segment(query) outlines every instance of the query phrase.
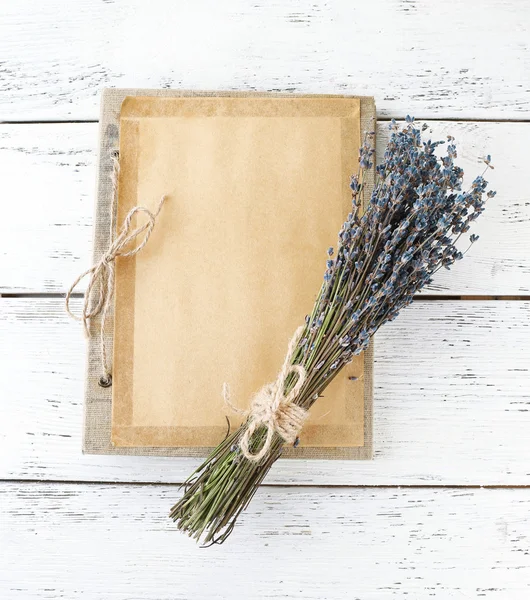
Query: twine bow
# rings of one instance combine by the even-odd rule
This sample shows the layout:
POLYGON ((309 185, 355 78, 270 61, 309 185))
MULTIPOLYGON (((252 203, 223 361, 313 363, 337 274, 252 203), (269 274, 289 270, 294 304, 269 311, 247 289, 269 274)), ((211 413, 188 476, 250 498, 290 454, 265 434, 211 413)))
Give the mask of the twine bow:
MULTIPOLYGON (((90 319, 101 314, 100 334, 101 352, 101 359, 104 375, 100 380, 100 384, 104 387, 108 387, 112 382, 111 369, 107 354, 104 335, 107 318, 114 292, 115 272, 115 261, 117 257, 132 257, 141 251, 147 243, 156 223, 156 221, 166 197, 162 196, 154 213, 145 207, 135 206, 130 210, 125 219, 119 234, 106 251, 98 262, 81 274, 73 283, 66 294, 65 300, 66 310, 72 318, 83 323, 85 336, 90 338, 90 319), (71 298, 75 288, 86 276, 90 276, 84 299, 81 317, 71 311, 70 304, 71 298), (143 224, 131 229, 132 218, 138 213, 144 213, 149 219, 143 224), (126 250, 127 246, 134 242, 137 237, 145 232, 145 234, 141 241, 132 249, 126 250), (95 300, 91 302, 94 294, 95 300)), ((113 175, 114 190, 113 205, 116 197, 116 172, 118 163, 116 159, 113 175)))
POLYGON ((295 443, 307 416, 307 410, 294 403, 307 377, 307 372, 303 366, 291 364, 296 347, 304 330, 304 326, 300 326, 296 331, 289 344, 283 365, 275 381, 265 385, 253 396, 249 411, 243 411, 233 406, 230 400, 230 393, 227 383, 223 387, 223 395, 225 403, 231 407, 234 411, 248 416, 248 425, 239 443, 243 456, 253 462, 258 462, 269 452, 273 439, 274 434, 278 433, 287 443, 295 443), (267 431, 266 437, 259 451, 254 454, 250 448, 250 442, 254 432, 263 425, 267 431), (295 386, 285 395, 285 381, 290 374, 296 374, 297 378, 295 386))

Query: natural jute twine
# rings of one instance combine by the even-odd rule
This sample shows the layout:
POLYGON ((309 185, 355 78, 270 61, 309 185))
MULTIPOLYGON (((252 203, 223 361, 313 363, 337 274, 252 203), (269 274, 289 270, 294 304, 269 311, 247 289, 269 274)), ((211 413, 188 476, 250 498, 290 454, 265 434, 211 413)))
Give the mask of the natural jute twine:
MULTIPOLYGON (((113 242, 113 227, 111 227, 110 244, 98 262, 81 274, 73 283, 66 294, 65 301, 67 313, 74 319, 82 322, 86 338, 90 337, 90 320, 101 314, 99 335, 100 341, 101 362, 104 374, 100 379, 100 385, 107 387, 111 385, 112 379, 112 369, 108 356, 105 341, 105 328, 114 292, 115 276, 115 261, 117 257, 130 257, 136 255, 145 247, 154 228, 156 221, 166 197, 162 196, 154 213, 144 207, 138 206, 133 207, 126 216, 120 232, 113 242), (89 281, 84 297, 84 302, 81 317, 71 311, 70 304, 71 298, 75 288, 86 276, 90 276, 89 281), (148 218, 147 222, 131 230, 131 222, 136 213, 144 213, 148 218), (145 234, 139 243, 130 249, 126 249, 140 234, 145 234)), ((119 167, 117 153, 113 153, 113 170, 112 174, 113 188, 113 193, 111 209, 113 217, 117 200, 117 186, 119 167)))
POLYGON ((286 443, 295 443, 302 428, 307 415, 307 410, 294 403, 307 377, 307 372, 303 366, 291 364, 298 343, 304 330, 304 326, 300 326, 296 331, 289 344, 283 365, 275 381, 267 384, 253 396, 249 411, 243 411, 233 406, 230 400, 229 388, 227 384, 223 384, 223 395, 225 403, 231 407, 234 411, 247 416, 247 427, 239 442, 241 452, 249 461, 258 462, 269 453, 274 434, 278 433, 286 443), (267 433, 263 444, 258 452, 252 453, 250 449, 250 441, 255 431, 264 425, 267 433), (291 391, 285 394, 285 384, 287 377, 292 374, 297 375, 297 380, 291 391))

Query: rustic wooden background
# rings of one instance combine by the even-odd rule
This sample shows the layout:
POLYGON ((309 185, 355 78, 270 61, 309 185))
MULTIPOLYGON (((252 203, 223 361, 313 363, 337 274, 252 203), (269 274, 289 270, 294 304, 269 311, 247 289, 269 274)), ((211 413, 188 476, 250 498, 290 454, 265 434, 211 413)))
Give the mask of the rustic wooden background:
POLYGON ((18 0, 0 5, 0 294, 0 597, 7 599, 131 599, 276 598, 327 599, 461 598, 524 599, 530 598, 530 194, 528 156, 530 137, 530 1, 484 0, 433 2, 426 0, 335 0, 113 1, 18 0), (412 114, 429 122, 436 136, 451 132, 458 140, 461 164, 471 175, 480 169, 479 157, 491 152, 496 170, 487 174, 498 193, 475 231, 482 236, 463 262, 437 280, 400 318, 376 336, 374 462, 279 461, 227 545, 203 551, 177 532, 165 515, 178 494, 177 485, 197 462, 184 459, 82 456, 80 451, 85 344, 79 326, 64 317, 62 294, 74 277, 90 263, 99 93, 102 86, 181 88, 371 94, 377 101, 379 148, 383 147, 388 119, 412 114))

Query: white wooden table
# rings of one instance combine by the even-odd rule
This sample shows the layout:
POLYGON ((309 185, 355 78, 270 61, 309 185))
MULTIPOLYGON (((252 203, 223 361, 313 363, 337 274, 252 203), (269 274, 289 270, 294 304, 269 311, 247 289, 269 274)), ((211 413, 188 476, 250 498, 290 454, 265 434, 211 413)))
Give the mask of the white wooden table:
POLYGON ((526 0, 445 1, 383 0, 359 1, 237 0, 184 2, 17 0, 0 6, 0 187, 2 207, 0 230, 0 599, 129 599, 292 598, 315 599, 459 598, 526 599, 530 597, 530 199, 528 146, 530 141, 530 3, 526 0), (90 260, 99 88, 122 86, 373 94, 378 105, 380 149, 388 118, 410 115, 429 120, 436 136, 452 132, 459 144, 461 165, 472 175, 479 170, 479 156, 492 153, 496 170, 488 175, 497 194, 476 230, 482 238, 452 272, 437 276, 432 286, 402 316, 376 336, 374 462, 279 461, 241 521, 241 525, 226 545, 203 551, 177 532, 166 514, 194 460, 83 456, 80 451, 85 344, 78 326, 65 318, 61 293, 90 260))

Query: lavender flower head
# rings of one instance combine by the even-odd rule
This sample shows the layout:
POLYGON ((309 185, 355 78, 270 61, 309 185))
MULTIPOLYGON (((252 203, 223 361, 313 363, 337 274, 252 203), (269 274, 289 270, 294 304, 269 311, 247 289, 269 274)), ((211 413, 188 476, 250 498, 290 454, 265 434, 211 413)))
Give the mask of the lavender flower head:
MULTIPOLYGON (((359 214, 363 189, 364 173, 373 166, 373 132, 367 133, 360 149, 359 174, 351 177, 352 210, 340 231, 336 255, 329 249, 323 285, 312 315, 307 322, 306 342, 297 359, 307 369, 318 368, 320 378, 312 384, 310 398, 316 397, 334 374, 367 346, 371 337, 382 324, 395 318, 402 308, 410 304, 415 294, 432 281, 432 276, 441 268, 448 268, 463 257, 456 244, 483 211, 486 199, 494 196, 495 192, 486 192, 487 183, 483 176, 487 168, 492 168, 490 155, 484 159, 486 166, 484 173, 476 178, 468 190, 462 191, 463 170, 454 163, 457 153, 453 136, 448 136, 445 156, 438 157, 436 151, 445 141, 424 141, 412 117, 407 117, 405 127, 401 130, 393 119, 390 125, 391 133, 382 164, 376 167, 377 182, 363 216, 359 214), (316 345, 318 339, 326 341, 316 345)), ((470 244, 478 240, 478 235, 470 235, 470 244)))

